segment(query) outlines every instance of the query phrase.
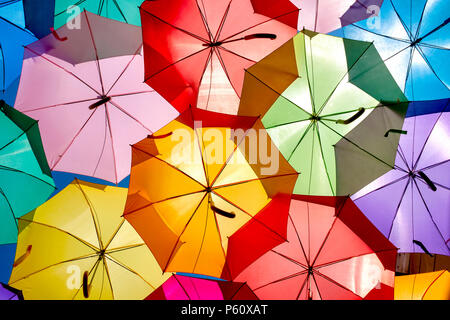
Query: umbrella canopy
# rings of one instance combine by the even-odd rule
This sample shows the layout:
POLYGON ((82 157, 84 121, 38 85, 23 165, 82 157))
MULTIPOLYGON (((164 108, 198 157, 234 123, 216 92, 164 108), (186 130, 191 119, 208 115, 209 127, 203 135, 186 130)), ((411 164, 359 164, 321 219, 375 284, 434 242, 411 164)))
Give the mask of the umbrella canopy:
POLYGON ((0 17, 1 17, 9 21, 22 28, 25 28, 25 21, 23 4, 22 0, 0 0, 0 17))
POLYGON ((446 270, 441 270, 441 271, 417 274, 401 276, 395 276, 395 291, 394 300, 450 300, 450 273, 446 270))
POLYGON ((234 0, 205 0, 200 2, 195 0, 174 0, 169 2, 155 1, 145 1, 141 7, 145 64, 145 81, 181 112, 190 105, 213 111, 231 114, 236 114, 244 76, 244 70, 269 53, 296 34, 296 30, 292 25, 292 20, 297 21, 298 9, 286 0, 272 1, 268 5, 266 1, 234 0), (276 17, 267 16, 254 12, 255 4, 260 13, 272 12, 276 17))
POLYGON ((158 94, 142 82, 143 60, 140 54, 142 47, 139 27, 129 25, 84 11, 81 15, 81 30, 71 29, 66 26, 25 48, 25 54, 23 72, 15 107, 31 117, 39 120, 45 150, 51 169, 90 176, 117 183, 129 174, 131 159, 130 144, 135 143, 163 126, 179 114, 158 94), (114 33, 114 37, 105 37, 105 33, 114 33))
POLYGON ((15 244, 17 240, 17 224, 16 219, 32 210, 45 201, 55 189, 54 183, 46 160, 42 145, 37 122, 8 106, 4 102, 0 100, 0 218, 0 281, 7 282, 10 274, 14 257, 15 244))
POLYGON ((428 100, 446 98, 450 97, 450 66, 446 63, 450 58, 450 2, 445 0, 425 0, 417 2, 397 0, 389 0, 383 2, 377 19, 374 23, 356 22, 332 33, 348 38, 373 42, 398 84, 404 91, 409 100, 428 100))
POLYGON ((247 284, 243 283, 218 280, 203 279, 173 274, 166 282, 147 297, 146 300, 258 300, 258 299, 248 286, 247 284))
POLYGON ((356 204, 377 227, 388 238, 403 252, 420 252, 450 255, 450 194, 450 100, 447 101, 442 112, 406 118, 402 131, 394 169, 390 171, 352 196, 356 204))
POLYGON ((23 2, 23 6, 25 22, 26 27, 39 39, 44 37, 48 35, 51 31, 53 27, 53 16, 55 9, 55 0, 22 0, 19 2, 23 2))
POLYGON ((196 273, 220 278, 223 269, 227 248, 228 238, 251 219, 257 220, 272 232, 273 237, 283 238, 276 230, 254 217, 278 192, 291 193, 298 175, 279 153, 266 134, 258 118, 226 115, 194 108, 190 108, 169 124, 153 135, 132 146, 132 163, 129 192, 124 215, 141 236, 152 251, 164 271, 196 273), (264 157, 270 149, 271 160, 264 157))
POLYGON ((67 0, 51 0, 55 2, 54 17, 54 27, 58 28, 64 25, 73 18, 74 14, 80 13, 83 9, 101 16, 120 21, 126 23, 140 26, 139 6, 145 0, 67 0))
POLYGON ((143 299, 168 278, 162 272, 151 253, 133 229, 121 216, 127 193, 125 188, 107 186, 75 180, 69 186, 35 210, 19 219, 19 227, 20 231, 15 264, 9 284, 21 290, 26 299, 106 299, 143 299))
POLYGON ((347 195, 355 192, 393 167, 399 136, 395 133, 386 135, 387 131, 401 129, 407 106, 406 99, 384 65, 372 43, 344 39, 304 30, 256 64, 247 69, 238 114, 246 116, 262 116, 262 122, 273 140, 289 163, 301 174, 294 190, 297 194, 320 195, 347 195))
POLYGON ((327 33, 352 23, 367 19, 367 18, 376 17, 383 0, 299 0, 292 0, 293 3, 300 9, 298 29, 300 30, 305 29, 316 31, 316 32, 327 33))
MULTIPOLYGON (((24 50, 23 46, 24 46, 36 41, 36 37, 29 31, 22 26, 15 16, 7 14, 2 11, 13 5, 3 7, 0 1, 0 100, 5 100, 8 104, 13 105, 16 97, 19 80, 22 68, 22 59, 24 50)), ((23 16, 23 7, 21 11, 23 16)))
POLYGON ((5 284, 1 283, 0 284, 0 300, 23 300, 23 296, 21 291, 13 288, 5 284))
POLYGON ((283 299, 287 300, 306 299, 340 300, 369 299, 393 299, 395 265, 397 249, 376 229, 348 197, 323 197, 294 195, 291 202, 288 222, 287 241, 271 250, 250 265, 232 280, 247 283, 259 299, 283 299))

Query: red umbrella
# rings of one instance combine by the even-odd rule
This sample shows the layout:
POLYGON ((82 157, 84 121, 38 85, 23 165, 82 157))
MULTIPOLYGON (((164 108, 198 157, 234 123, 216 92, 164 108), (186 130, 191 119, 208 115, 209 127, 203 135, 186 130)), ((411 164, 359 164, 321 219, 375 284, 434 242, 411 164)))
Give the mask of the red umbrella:
POLYGON ((267 55, 296 34, 296 23, 298 16, 298 9, 288 0, 279 0, 268 6, 265 0, 172 0, 170 1, 145 1, 140 8, 141 14, 144 45, 145 71, 145 81, 181 112, 190 105, 218 112, 236 114, 244 76, 244 70, 267 55))
MULTIPOLYGON (((287 300, 300 299, 348 300, 361 299, 393 299, 395 267, 397 249, 377 230, 348 197, 295 196, 291 198, 290 211, 288 219, 287 241, 273 248, 247 267, 238 275, 233 277, 233 281, 246 282, 260 299, 283 299, 287 300)), ((234 256, 228 252, 228 257, 234 256)))

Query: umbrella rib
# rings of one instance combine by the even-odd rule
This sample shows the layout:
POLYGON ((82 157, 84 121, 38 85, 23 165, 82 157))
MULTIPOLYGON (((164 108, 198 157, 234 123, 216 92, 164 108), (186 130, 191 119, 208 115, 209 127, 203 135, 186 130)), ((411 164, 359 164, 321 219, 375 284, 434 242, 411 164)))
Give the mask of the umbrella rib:
POLYGON ((128 24, 129 23, 126 17, 121 8, 118 4, 116 0, 113 0, 113 2, 116 7, 123 18, 125 22, 126 23, 128 24))
MULTIPOLYGON (((185 294, 188 300, 192 300, 187 291, 179 280, 176 274, 173 274, 174 279, 175 279, 185 294)), ((194 287, 195 289, 195 286, 194 287)))
POLYGON ((416 160, 414 164, 413 165, 413 170, 416 170, 421 157, 428 142, 431 135, 444 112, 441 112, 433 125, 430 131, 429 131, 430 133, 423 144, 421 151, 420 151, 416 160))
POLYGON ((280 282, 291 279, 298 276, 305 274, 308 271, 300 271, 302 272, 297 272, 293 274, 277 279, 253 289, 253 291, 259 290, 267 286, 280 282))
POLYGON ((271 249, 270 251, 280 256, 288 261, 289 261, 305 269, 305 270, 308 269, 308 266, 305 265, 294 259, 279 252, 274 249, 271 249))
POLYGON ((406 167, 408 171, 402 170, 406 173, 411 170, 407 161, 407 158, 405 153, 402 148, 400 144, 399 143, 397 153, 400 157, 406 167))
POLYGON ((305 137, 306 137, 312 126, 314 129, 313 122, 310 122, 300 138, 298 142, 294 148, 293 149, 289 156, 285 159, 289 162, 292 157, 293 156, 295 152, 298 148, 305 137))
POLYGON ((217 51, 223 50, 240 58, 244 59, 253 63, 254 63, 258 62, 251 59, 237 53, 226 48, 222 46, 218 46, 220 47, 215 47, 219 50, 217 51))
MULTIPOLYGON (((197 35, 188 31, 178 27, 162 19, 147 11, 141 7, 141 11, 146 13, 153 17, 154 18, 168 25, 173 28, 186 34, 192 37, 205 43, 208 43, 208 40, 204 39, 204 38, 197 35)), ((142 17, 142 14, 141 15, 142 17)))
POLYGON ((242 208, 238 206, 231 201, 226 198, 222 195, 218 193, 214 192, 214 194, 222 199, 228 203, 244 213, 250 217, 250 219, 252 219, 257 222, 268 230, 273 233, 277 236, 283 241, 287 241, 284 237, 274 230, 272 229, 264 223, 259 220, 254 216, 253 216, 245 210, 242 208))
POLYGON ((146 130, 151 133, 153 133, 153 131, 145 126, 142 122, 135 117, 129 113, 115 101, 114 100, 110 100, 109 103, 110 103, 119 110, 127 116, 133 120, 141 126, 146 130))
MULTIPOLYGON (((181 170, 175 166, 164 160, 160 158, 156 155, 151 154, 139 148, 135 145, 132 145, 132 149, 133 148, 140 151, 141 152, 146 154, 152 158, 162 162, 170 167, 175 170, 184 175, 193 181, 199 184, 202 188, 207 188, 204 185, 189 175, 185 172, 181 170)), ((205 190, 200 190, 203 191, 205 190)))
POLYGON ((397 248, 392 248, 390 249, 386 249, 378 250, 371 252, 367 253, 363 253, 349 257, 336 260, 317 265, 313 268, 318 269, 325 267, 336 264, 341 263, 354 258, 360 257, 371 254, 375 254, 385 252, 393 251, 397 251, 397 248))
MULTIPOLYGON (((303 45, 305 49, 304 50, 305 52, 304 63, 306 71, 306 74, 305 74, 307 82, 308 82, 308 88, 311 104, 312 109, 313 113, 316 113, 316 111, 314 95, 313 96, 312 88, 309 76, 307 59, 306 48, 306 35, 304 35, 303 38, 303 45)), ((317 112, 318 115, 320 113, 318 112, 317 112)))
MULTIPOLYGON (((316 274, 322 278, 341 288, 361 298, 362 300, 362 297, 357 294, 344 286, 336 281, 323 274, 316 270, 315 274, 316 274)), ((317 287, 317 284, 316 285, 317 287)))
POLYGON ((410 183, 410 177, 408 177, 408 180, 406 184, 402 194, 400 198, 399 202, 395 211, 395 214, 392 220, 388 235, 386 236, 389 240, 394 224, 395 220, 398 214, 399 210, 400 207, 407 190, 408 187, 410 183))
MULTIPOLYGON (((101 13, 103 9, 105 2, 105 0, 100 0, 99 3, 97 11, 98 12, 97 15, 101 15, 101 13)), ((108 12, 105 13, 108 14, 108 12)))
MULTIPOLYGON (((335 120, 331 119, 326 119, 326 118, 335 116, 340 115, 342 115, 359 111, 359 107, 358 109, 354 109, 341 112, 332 113, 332 114, 321 115, 320 118, 322 120, 326 121, 335 122, 335 120)), ((364 109, 368 110, 370 109, 374 109, 380 106, 381 105, 375 105, 377 106, 368 107, 364 107, 364 109)))
MULTIPOLYGON (((420 30, 421 29, 424 16, 425 11, 428 3, 428 1, 429 0, 425 1, 421 14, 416 31, 414 38, 414 39, 418 39, 417 38, 419 34, 420 30)), ((411 18, 410 23, 412 22, 412 19, 411 18)), ((412 27, 411 30, 412 32, 412 27)), ((412 16, 410 17, 412 18, 412 16)), ((411 8, 412 10, 412 7, 411 8)))
POLYGON ((300 298, 301 293, 302 293, 309 278, 309 275, 307 275, 307 276, 303 282, 303 284, 302 284, 298 293, 295 300, 299 300, 300 298))
MULTIPOLYGON (((408 36, 411 40, 414 39, 412 32, 405 23, 401 17, 397 10, 392 2, 392 0, 390 0, 392 7, 397 16, 399 20, 406 32, 408 36)), ((424 7, 425 9, 425 6, 424 7)))
POLYGON ((226 67, 220 52, 220 50, 218 50, 217 49, 216 54, 223 69, 227 77, 229 82, 237 96, 240 98, 240 92, 239 94, 231 80, 231 78, 226 67))
POLYGON ((392 185, 405 179, 409 177, 408 175, 405 175, 392 181, 373 190, 353 200, 356 201, 357 201, 362 198, 367 196, 384 188, 392 185))
POLYGON ((100 249, 103 249, 103 243, 101 239, 101 231, 99 223, 98 225, 96 219, 100 221, 99 217, 98 217, 95 209, 92 202, 91 202, 86 193, 83 189, 78 179, 76 178, 75 177, 75 181, 87 204, 92 218, 96 233, 96 234, 100 249))
POLYGON ((94 251, 96 252, 99 250, 95 246, 88 242, 76 236, 69 232, 54 226, 40 222, 38 222, 34 220, 30 220, 23 217, 19 218, 18 219, 18 220, 27 222, 31 224, 32 223, 34 223, 38 225, 52 229, 54 229, 72 237, 88 247, 89 248, 94 251))
POLYGON ((104 255, 103 260, 103 262, 107 276, 107 277, 109 284, 112 296, 113 300, 114 298, 114 293, 112 283, 111 277, 108 266, 106 262, 106 259, 104 255))
POLYGON ((5 59, 3 49, 3 47, 0 43, 0 56, 2 63, 2 91, 5 92, 6 92, 6 72, 5 59))
POLYGON ((232 293, 234 294, 230 296, 227 300, 233 300, 233 299, 246 284, 246 282, 243 282, 239 288, 237 289, 235 293, 232 293))
POLYGON ((317 289, 318 295, 319 293, 319 298, 322 299, 322 296, 320 292, 319 287, 317 283, 313 272, 312 277, 314 282, 317 289))
POLYGON ((114 254, 115 253, 137 248, 145 246, 144 247, 147 245, 144 243, 136 244, 121 247, 113 248, 115 249, 106 250, 106 253, 110 254, 114 254))
POLYGON ((438 232, 444 244, 447 248, 448 253, 450 254, 450 248, 447 244, 447 242, 438 226, 435 221, 428 207, 421 191, 416 181, 413 179, 414 184, 415 184, 421 199, 425 207, 430 219, 438 232))
POLYGON ((105 258, 110 260, 111 261, 129 272, 134 274, 144 281, 146 284, 152 288, 152 290, 153 290, 157 289, 141 275, 139 273, 123 263, 116 258, 114 258, 109 255, 105 255, 105 258))
POLYGON ((208 219, 210 208, 209 204, 207 207, 207 209, 205 225, 202 236, 202 238, 199 250, 193 267, 192 272, 193 273, 195 273, 195 270, 201 254, 205 238, 207 228, 208 224, 208 219))
MULTIPOLYGON (((290 214, 288 213, 289 220, 290 220, 297 238, 299 243, 302 250, 302 252, 308 265, 310 265, 310 260, 309 253, 307 256, 305 249, 301 240, 301 238, 299 233, 292 218, 290 214)), ((310 250, 310 248, 307 249, 310 250)))
MULTIPOLYGON (((321 114, 321 113, 325 108, 335 92, 342 83, 345 78, 349 76, 350 71, 357 65, 360 60, 368 51, 371 47, 375 49, 373 42, 368 45, 355 61, 351 66, 347 68, 346 72, 344 74, 330 93, 322 105, 317 113, 317 114, 321 114)), ((349 77, 347 83, 351 81, 349 77)))
POLYGON ((434 168, 434 167, 442 165, 450 161, 450 159, 448 159, 443 161, 442 161, 438 163, 436 163, 432 165, 430 165, 421 169, 422 171, 434 168))
MULTIPOLYGON (((315 132, 317 127, 316 123, 312 122, 311 121, 312 129, 311 135, 312 137, 312 142, 310 158, 309 165, 309 170, 308 189, 308 194, 311 194, 311 186, 313 175, 313 165, 314 153, 316 141, 315 136, 315 132)), ((291 158, 296 149, 298 148, 299 144, 297 144, 296 148, 291 155, 288 160, 288 162, 291 158)), ((310 235, 308 233, 308 239, 310 235)), ((308 246, 309 244, 309 239, 308 241, 308 246)))
MULTIPOLYGON (((90 283, 87 285, 89 286, 91 285, 94 278, 97 270, 100 263, 100 259, 97 259, 93 266, 91 268, 88 273, 88 276, 90 276, 93 271, 93 273, 90 283)), ((84 283, 82 283, 73 296, 71 300, 75 300, 76 296, 77 296, 81 289, 84 285, 84 283)))
POLYGON ((206 61, 206 67, 203 72, 202 74, 202 78, 200 81, 200 86, 202 82, 204 74, 204 72, 206 72, 207 65, 210 63, 210 75, 209 80, 208 97, 206 103, 205 109, 208 110, 210 97, 211 93, 213 76, 213 67, 212 56, 213 50, 210 50, 210 52, 206 61))
MULTIPOLYGON (((111 146, 113 157, 114 168, 115 174, 115 182, 118 183, 117 167, 115 151, 113 137, 111 125, 111 122, 109 114, 108 106, 105 103, 105 107, 107 122, 109 130, 109 132, 111 140, 111 146)), ((112 101, 110 101, 113 105, 117 107, 112 101)))
POLYGON ((262 178, 257 178, 245 180, 240 181, 232 183, 221 185, 211 188, 214 190, 215 190, 227 187, 234 186, 247 183, 250 182, 264 180, 275 178, 278 178, 293 175, 298 175, 298 173, 294 172, 296 173, 289 173, 276 175, 261 177, 262 178))
POLYGON ((424 42, 422 42, 418 43, 419 48, 420 47, 424 47, 432 49, 442 50, 446 50, 446 51, 450 50, 450 48, 440 46, 424 42))
POLYGON ((149 93, 153 93, 157 91, 154 90, 148 90, 144 91, 140 91, 127 93, 117 94, 109 95, 109 97, 114 98, 114 97, 118 97, 134 95, 149 93))
MULTIPOLYGON (((203 156, 203 153, 205 146, 204 147, 203 134, 201 140, 202 146, 200 144, 200 137, 195 127, 193 130, 197 138, 197 144, 198 150, 200 153, 200 157, 202 161, 203 173, 204 173, 208 188, 210 185, 209 180, 209 176, 206 165, 206 160, 203 156)), ((189 108, 189 110, 191 117, 191 119, 194 123, 195 121, 194 116, 192 112, 192 108, 189 108)))
MULTIPOLYGON (((407 67, 405 80, 404 85, 405 90, 407 88, 407 84, 411 74, 412 70, 412 62, 415 51, 415 47, 410 50, 410 55, 407 67)), ((414 90, 413 81, 411 81, 411 90, 413 98, 414 101, 414 90)), ((411 77, 412 79, 412 76, 411 77)))
POLYGON ((269 89, 271 90, 279 96, 286 100, 287 101, 304 112, 308 114, 311 114, 305 110, 289 99, 274 89, 254 75, 247 69, 244 70, 244 71, 260 82, 269 89))
POLYGON ((322 122, 323 124, 338 135, 343 139, 349 142, 356 147, 362 151, 363 151, 374 158, 387 166, 392 169, 396 169, 394 168, 396 167, 389 164, 383 160, 366 150, 360 147, 355 143, 347 138, 343 135, 333 129, 333 128, 322 122))
MULTIPOLYGON (((24 135, 27 135, 28 131, 33 127, 39 123, 36 121, 35 120, 32 124, 25 129, 23 130, 21 129, 22 132, 17 136, 4 145, 0 147, 0 150, 2 150, 8 146, 14 143, 15 142, 24 135)), ((10 118, 4 113, 6 117, 10 118)), ((14 122, 13 120, 12 122, 14 122)))
POLYGON ((175 250, 179 242, 181 237, 184 233, 192 220, 197 211, 200 207, 202 203, 207 195, 207 193, 205 193, 201 200, 199 202, 197 206, 187 222, 183 229, 178 236, 176 241, 167 260, 167 262, 162 271, 165 272, 166 272, 168 267, 175 252, 175 250))
POLYGON ((335 225, 342 210, 346 203, 349 199, 349 197, 347 196, 339 208, 335 208, 336 212, 335 213, 334 219, 327 233, 322 242, 322 243, 315 256, 312 263, 309 265, 314 266, 316 262, 316 261, 325 245, 325 244, 328 240, 331 233, 335 225))
POLYGON ((106 251, 108 247, 115 237, 123 225, 125 221, 125 219, 122 219, 122 220, 119 224, 115 231, 113 233, 111 237, 104 246, 104 248, 106 251))
POLYGON ((446 270, 443 270, 429 285, 426 289, 422 296, 422 301, 426 295, 427 294, 429 290, 433 285, 441 276, 445 274, 446 270))
POLYGON ((419 46, 418 45, 417 49, 420 54, 423 58, 429 68, 440 82, 448 89, 450 89, 449 88, 442 80, 437 74, 435 70, 434 69, 426 56, 422 50, 423 49, 419 46))
POLYGON ((292 124, 297 123, 303 122, 306 121, 310 121, 310 119, 305 119, 301 120, 295 120, 271 126, 265 126, 265 128, 266 130, 271 129, 277 128, 292 124))
POLYGON ((102 89, 102 93, 103 95, 105 91, 104 88, 103 80, 99 61, 98 52, 93 35, 93 33, 90 24, 87 14, 87 12, 88 11, 84 10, 84 13, 86 20, 90 36, 94 50, 96 58, 96 64, 100 81, 102 89))
POLYGON ((213 38, 213 42, 217 42, 219 38, 222 31, 223 27, 225 23, 225 21, 228 15, 230 7, 231 7, 232 0, 230 0, 228 5, 224 13, 224 15, 221 20, 218 30, 215 37, 213 38))
POLYGON ((81 100, 68 102, 57 104, 52 105, 48 106, 39 107, 22 111, 25 114, 35 111, 57 107, 80 103, 87 102, 91 101, 98 100, 97 96, 96 98, 92 98, 81 100))
POLYGON ((28 46, 24 46, 24 49, 26 49, 33 53, 35 56, 35 58, 40 58, 45 60, 56 67, 62 70, 68 74, 72 76, 79 81, 85 85, 93 91, 100 96, 101 96, 101 93, 91 86, 86 82, 72 72, 71 72, 62 66, 61 66, 58 64, 38 53, 29 47, 28 46))
POLYGON ((46 181, 31 174, 24 171, 8 167, 1 165, 0 166, 0 170, 11 171, 18 173, 24 174, 42 182, 53 188, 55 190, 56 190, 56 186, 46 181))
POLYGON ((104 132, 104 136, 103 143, 100 155, 99 156, 96 166, 92 174, 92 176, 95 176, 96 173, 99 165, 104 153, 106 144, 107 136, 107 131, 108 133, 107 126, 107 119, 105 115, 105 120, 104 127, 105 125, 104 132))
POLYGON ((269 19, 256 24, 250 27, 244 29, 236 33, 225 38, 221 40, 222 42, 232 38, 238 35, 256 27, 271 21, 273 20, 277 20, 277 19, 282 17, 299 11, 298 7, 297 9, 290 11, 269 19))
POLYGON ((77 261, 95 257, 97 255, 95 254, 90 254, 88 255, 82 256, 75 258, 70 259, 61 261, 47 266, 40 269, 32 272, 22 277, 10 282, 9 284, 13 284, 20 281, 24 279, 32 276, 38 273, 43 271, 54 267, 65 263, 77 261))
MULTIPOLYGON (((2 188, 0 186, 0 194, 3 196, 7 203, 14 222, 16 226, 17 230, 19 229, 17 219, 14 213, 14 211, 9 200, 8 199, 2 188)), ((7 224, 4 222, 2 222, 2 224, 7 224)))
POLYGON ((201 19, 203 23, 204 27, 208 34, 208 35, 210 42, 213 38, 212 34, 206 19, 206 9, 205 9, 203 1, 202 2, 203 9, 205 10, 205 14, 204 16, 198 3, 198 0, 196 0, 197 7, 201 17, 201 19))
POLYGON ((129 67, 136 57, 140 52, 143 45, 141 44, 137 50, 134 53, 132 57, 123 70, 119 75, 110 88, 105 94, 105 96, 108 96, 111 91, 123 75, 129 67))
POLYGON ((70 148, 74 142, 76 138, 80 135, 82 131, 98 109, 99 108, 95 108, 91 113, 88 118, 83 124, 79 130, 74 136, 66 148, 60 156, 59 154, 59 158, 51 168, 53 170, 59 163, 62 159, 66 153, 70 148))
POLYGON ((328 171, 327 164, 325 160, 324 151, 323 153, 323 148, 320 135, 319 126, 317 126, 317 130, 316 128, 318 138, 319 146, 321 152, 323 164, 324 164, 325 169, 327 176, 328 182, 333 195, 335 195, 336 192, 333 187, 328 171))
POLYGON ((166 70, 171 67, 178 63, 179 63, 189 58, 206 50, 210 50, 210 48, 208 47, 206 47, 204 48, 186 56, 176 61, 171 63, 160 70, 145 78, 144 81, 145 82, 146 82, 155 76, 166 70))

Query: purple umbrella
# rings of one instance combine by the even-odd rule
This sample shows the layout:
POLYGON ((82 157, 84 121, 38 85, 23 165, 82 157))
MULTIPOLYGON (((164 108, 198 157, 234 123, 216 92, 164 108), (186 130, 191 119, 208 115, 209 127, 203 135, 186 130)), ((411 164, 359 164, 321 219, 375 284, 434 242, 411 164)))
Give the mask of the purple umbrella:
POLYGON ((357 205, 380 231, 394 244, 398 247, 400 252, 420 252, 450 255, 450 110, 449 99, 446 99, 440 112, 415 116, 406 118, 402 129, 393 128, 385 134, 401 134, 400 140, 395 163, 395 168, 379 178, 351 197, 357 205))
POLYGON ((5 284, 1 283, 0 284, 0 300, 23 300, 23 296, 21 291, 11 287, 5 284))

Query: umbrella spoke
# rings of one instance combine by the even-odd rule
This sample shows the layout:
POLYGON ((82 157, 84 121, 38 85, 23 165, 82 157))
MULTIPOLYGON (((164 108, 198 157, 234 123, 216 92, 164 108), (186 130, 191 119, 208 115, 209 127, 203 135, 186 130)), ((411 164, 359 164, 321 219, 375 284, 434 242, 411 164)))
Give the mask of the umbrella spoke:
POLYGON ((216 50, 216 55, 218 58, 223 70, 224 70, 225 73, 230 84, 238 97, 240 97, 240 93, 236 89, 232 81, 222 57, 219 50, 216 50))
POLYGON ((132 56, 132 57, 123 70, 119 75, 115 81, 113 83, 109 89, 104 95, 107 96, 109 96, 109 94, 114 87, 121 78, 123 75, 127 70, 136 57, 140 52, 142 47, 142 45, 139 46, 139 47, 132 56))
POLYGON ((319 149, 321 153, 323 163, 327 177, 329 185, 333 195, 335 195, 335 191, 329 174, 328 169, 327 163, 325 159, 324 150, 322 144, 320 135, 319 126, 316 126, 317 135, 319 144, 319 149))
POLYGON ((113 0, 113 2, 120 14, 125 22, 126 23, 128 24, 129 23, 126 17, 121 8, 117 2, 117 0, 113 0))
POLYGON ((99 60, 97 47, 94 39, 92 30, 90 24, 86 11, 84 11, 84 13, 88 28, 90 36, 94 50, 96 58, 96 64, 99 78, 102 89, 102 96, 104 95, 105 91, 104 85, 103 82, 102 74, 99 60))
POLYGON ((148 14, 154 18, 165 24, 192 37, 205 43, 209 43, 207 42, 209 41, 199 36, 181 28, 174 25, 162 19, 147 11, 141 7, 141 10, 147 14, 148 14))
POLYGON ((230 9, 231 4, 233 0, 230 0, 228 5, 222 18, 218 29, 216 35, 213 39, 213 42, 217 42, 219 38, 224 25, 230 9))
MULTIPOLYGON (((197 144, 198 150, 200 154, 200 158, 202 162, 203 172, 207 183, 207 187, 210 187, 209 177, 206 160, 204 156, 204 151, 205 147, 203 139, 203 135, 202 133, 201 142, 201 146, 200 143, 200 139, 198 131, 194 128, 194 132, 197 138, 197 144)), ((195 120, 194 116, 192 112, 192 108, 189 109, 192 121, 195 122, 195 120)))
POLYGON ((393 217, 387 237, 389 240, 390 238, 390 236, 393 229, 394 223, 398 214, 400 207, 409 185, 411 181, 411 179, 408 175, 408 180, 403 191, 396 208, 394 217, 393 217))
POLYGON ((294 259, 283 254, 279 252, 274 249, 270 250, 270 251, 291 262, 305 269, 306 271, 308 268, 309 267, 305 265, 294 259))
POLYGON ((51 105, 49 106, 39 107, 32 109, 28 109, 22 112, 24 113, 28 113, 41 110, 57 107, 70 105, 72 104, 76 104, 85 102, 96 101, 98 100, 98 97, 94 97, 96 98, 92 98, 81 100, 68 102, 57 104, 51 105))
POLYGON ((425 207, 429 217, 436 229, 438 233, 444 244, 447 248, 448 253, 450 253, 450 247, 447 243, 448 240, 445 239, 442 233, 434 219, 430 211, 423 195, 416 181, 413 178, 413 181, 417 189, 421 199, 425 207))
POLYGON ((53 65, 59 69, 72 76, 79 81, 85 85, 93 91, 99 96, 101 96, 101 93, 91 86, 86 82, 72 72, 68 70, 62 66, 58 64, 46 57, 38 53, 26 45, 24 48, 29 51, 33 53, 34 57, 32 58, 36 59, 40 59, 39 58, 43 59, 53 65))
MULTIPOLYGON (((359 296, 359 295, 342 285, 336 281, 323 274, 318 271, 316 271, 315 274, 321 277, 326 280, 327 280, 333 284, 349 292, 354 295, 356 295, 361 298, 363 298, 359 296)), ((318 287, 316 283, 317 289, 318 287)))
POLYGON ((387 252, 391 251, 395 251, 398 249, 394 249, 390 248, 389 249, 377 250, 370 253, 363 253, 349 257, 344 258, 335 260, 330 262, 328 262, 314 266, 314 269, 318 269, 347 261, 351 259, 361 257, 370 254, 374 254, 387 252))
MULTIPOLYGON (((2 188, 0 186, 0 193, 4 198, 7 203, 10 210, 9 210, 12 216, 12 218, 15 224, 17 229, 18 229, 18 224, 17 219, 14 213, 14 211, 9 200, 8 199, 2 188)), ((3 224, 6 222, 2 221, 3 224)))
POLYGON ((440 82, 448 89, 449 89, 448 85, 437 75, 437 73, 422 50, 423 49, 419 47, 421 46, 417 46, 417 50, 420 54, 426 63, 428 67, 440 82))
POLYGON ((357 28, 361 30, 375 35, 378 36, 386 38, 392 40, 403 42, 406 44, 408 44, 410 43, 410 39, 403 39, 390 36, 389 36, 385 34, 378 33, 374 31, 369 29, 365 29, 360 26, 356 25, 357 24, 352 24, 352 26, 357 28))
POLYGON ((1 165, 0 166, 0 170, 11 171, 18 173, 24 174, 33 178, 50 186, 54 189, 56 189, 56 187, 52 184, 30 173, 20 170, 13 168, 8 167, 1 165))
MULTIPOLYGON (((115 153, 115 149, 114 145, 113 136, 112 130, 110 117, 108 108, 106 104, 105 105, 105 110, 107 121, 107 126, 109 130, 109 133, 111 141, 111 147, 113 158, 114 170, 115 178, 115 182, 118 183, 117 166, 117 162, 115 153)), ((111 105, 112 103, 115 107, 116 105, 112 102, 111 100, 111 105)))
MULTIPOLYGON (((398 12, 396 8, 393 4, 391 1, 392 7, 399 21, 402 25, 407 34, 411 41, 415 38, 414 37, 412 33, 412 29, 411 31, 406 24, 401 17, 401 16, 398 12)), ((425 6, 424 4, 424 8, 425 10, 425 6)), ((423 15, 423 10, 422 13, 423 15)))
POLYGON ((198 0, 195 0, 197 5, 198 10, 205 29, 207 31, 209 38, 210 41, 212 41, 213 37, 212 33, 207 22, 206 16, 206 12, 203 1, 202 2, 203 10, 205 10, 205 14, 204 15, 198 3, 198 0))
POLYGON ((105 125, 104 131, 104 135, 102 148, 96 165, 92 175, 95 176, 97 170, 104 153, 107 139, 108 127, 108 121, 106 116, 105 115, 105 120, 104 127, 105 125))
MULTIPOLYGON (((189 301, 190 299, 191 301, 191 298, 188 293, 186 289, 179 280, 176 274, 173 274, 174 279, 175 279, 185 294, 189 301)), ((194 287, 195 289, 195 286, 194 287)))
POLYGON ((410 177, 407 175, 405 175, 401 177, 390 182, 375 189, 353 200, 356 201, 369 195, 373 193, 383 189, 384 188, 388 187, 405 179, 410 177))
MULTIPOLYGON (((300 235, 290 214, 288 214, 288 217, 291 222, 292 226, 293 226, 296 237, 301 247, 302 251, 303 254, 308 265, 310 265, 310 256, 309 252, 310 248, 308 246, 308 254, 306 254, 306 252, 300 237, 300 235)), ((308 226, 309 224, 309 214, 308 216, 308 226)), ((309 211, 309 206, 308 209, 309 211)))
MULTIPOLYGON (((210 210, 210 206, 207 206, 206 214, 205 225, 203 230, 201 242, 200 247, 198 251, 192 271, 194 274, 199 259, 200 257, 205 239, 207 229, 208 225, 208 219, 210 210)), ((220 236, 220 231, 217 229, 219 233, 220 236)), ((207 200, 210 202, 210 199, 207 200)))
MULTIPOLYGON (((153 132, 152 130, 148 128, 139 120, 128 112, 115 101, 114 100, 110 100, 109 103, 111 104, 127 116, 133 120, 141 126, 146 130, 152 134, 153 132)), ((104 108, 107 110, 108 110, 108 108, 104 108)), ((111 124, 110 121, 109 123, 111 124)))
POLYGON ((270 285, 273 284, 277 283, 294 278, 295 277, 303 275, 304 274, 308 272, 306 271, 303 271, 299 272, 286 276, 279 279, 274 280, 266 284, 260 286, 252 290, 255 291, 261 289, 270 285))

